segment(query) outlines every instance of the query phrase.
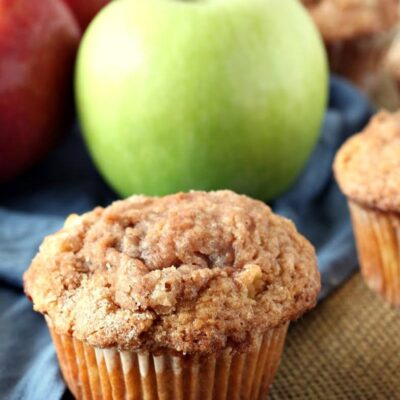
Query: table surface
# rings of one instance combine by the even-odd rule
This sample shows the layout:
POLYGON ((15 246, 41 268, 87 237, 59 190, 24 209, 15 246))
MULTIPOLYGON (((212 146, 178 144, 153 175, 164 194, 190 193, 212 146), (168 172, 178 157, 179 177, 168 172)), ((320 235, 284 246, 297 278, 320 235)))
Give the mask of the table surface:
POLYGON ((289 332, 280 369, 274 383, 270 396, 272 400, 308 399, 341 400, 357 399, 392 400, 400 399, 400 310, 394 309, 366 287, 360 275, 356 275, 301 320, 293 324, 289 332))
MULTIPOLYGON (((285 350, 279 371, 268 400, 353 400, 393 400, 400 399, 400 310, 394 309, 366 287, 359 273, 358 273, 304 317, 291 325, 285 345, 285 350)), ((66 393, 64 400, 73 399, 70 394, 66 393)))

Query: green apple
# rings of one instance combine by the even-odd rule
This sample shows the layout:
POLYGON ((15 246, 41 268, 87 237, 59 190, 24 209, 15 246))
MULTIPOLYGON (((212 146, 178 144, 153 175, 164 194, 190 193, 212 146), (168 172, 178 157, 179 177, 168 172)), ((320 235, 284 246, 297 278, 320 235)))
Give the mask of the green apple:
POLYGON ((158 195, 193 189, 206 190, 228 188, 266 200, 280 193, 291 185, 305 164, 317 140, 327 98, 327 63, 321 40, 310 18, 297 0, 119 0, 113 2, 100 12, 86 33, 79 51, 76 75, 76 90, 78 110, 83 133, 92 156, 101 173, 114 189, 123 196, 139 193, 158 195))

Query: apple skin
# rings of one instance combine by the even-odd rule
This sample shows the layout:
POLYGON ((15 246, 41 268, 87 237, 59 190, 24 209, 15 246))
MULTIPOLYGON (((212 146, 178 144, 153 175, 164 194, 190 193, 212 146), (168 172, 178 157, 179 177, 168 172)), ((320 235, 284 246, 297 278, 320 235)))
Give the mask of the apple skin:
POLYGON ((317 140, 327 101, 327 63, 322 41, 308 14, 296 0, 218 0, 196 1, 156 0, 118 0, 108 6, 93 22, 83 39, 78 55, 76 75, 76 97, 81 124, 88 147, 97 166, 110 185, 122 196, 138 193, 158 195, 195 189, 207 190, 227 188, 265 200, 271 199, 289 187, 303 168, 317 140))
POLYGON ((73 106, 73 67, 80 36, 80 30, 69 9, 60 0, 0 0, 0 182, 10 179, 30 166, 46 153, 66 126, 72 114, 73 106))
POLYGON ((82 29, 85 30, 91 21, 94 17, 104 6, 110 2, 110 0, 63 0, 70 8, 73 12, 79 23, 82 29))

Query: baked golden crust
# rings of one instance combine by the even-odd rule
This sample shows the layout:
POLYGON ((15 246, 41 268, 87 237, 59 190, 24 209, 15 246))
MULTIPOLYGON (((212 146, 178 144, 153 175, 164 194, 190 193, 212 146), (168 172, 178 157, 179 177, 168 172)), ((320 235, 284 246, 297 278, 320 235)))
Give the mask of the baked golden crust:
POLYGON ((153 351, 169 349, 186 353, 216 351, 229 345, 244 351, 251 343, 254 335, 298 317, 315 304, 320 285, 314 249, 296 230, 291 222, 274 214, 265 204, 229 191, 182 193, 161 198, 138 196, 116 202, 104 209, 100 208, 83 215, 68 218, 63 229, 45 239, 38 253, 24 277, 26 294, 33 300, 35 310, 47 315, 59 334, 68 334, 97 347, 116 347, 126 350, 146 350, 153 351))
POLYGON ((372 119, 364 131, 348 139, 336 155, 334 166, 335 175, 340 187, 346 196, 359 203, 377 209, 396 212, 400 211, 400 111, 392 114, 382 111, 372 118, 372 119))
POLYGON ((385 31, 394 26, 397 23, 399 0, 302 0, 304 4, 308 9, 316 23, 325 41, 330 42, 335 42, 339 40, 347 40, 374 33, 385 31))

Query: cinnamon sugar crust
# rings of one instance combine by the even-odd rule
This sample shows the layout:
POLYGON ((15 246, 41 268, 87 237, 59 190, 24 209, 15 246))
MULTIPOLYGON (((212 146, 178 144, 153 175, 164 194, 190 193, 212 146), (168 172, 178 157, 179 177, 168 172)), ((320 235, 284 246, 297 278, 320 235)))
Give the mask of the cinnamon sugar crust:
POLYGON ((334 162, 334 169, 337 181, 345 195, 358 203, 385 211, 400 212, 400 111, 392 114, 382 110, 372 119, 364 131, 348 139, 339 151, 334 162))
POLYGON ((347 40, 356 38, 371 34, 388 30, 397 23, 399 0, 302 0, 304 5, 307 7, 318 27, 323 37, 326 42, 335 42, 339 40, 347 40))
POLYGON ((68 218, 63 229, 45 239, 24 278, 26 294, 33 300, 34 309, 46 315, 58 333, 71 335, 96 347, 117 347, 123 350, 171 350, 184 353, 208 353, 230 346, 240 350, 247 350, 256 334, 297 318, 315 304, 320 287, 320 279, 314 250, 310 243, 298 233, 290 221, 274 214, 264 203, 227 191, 182 193, 159 198, 139 196, 116 202, 104 209, 98 208, 81 216, 72 216, 68 218))

